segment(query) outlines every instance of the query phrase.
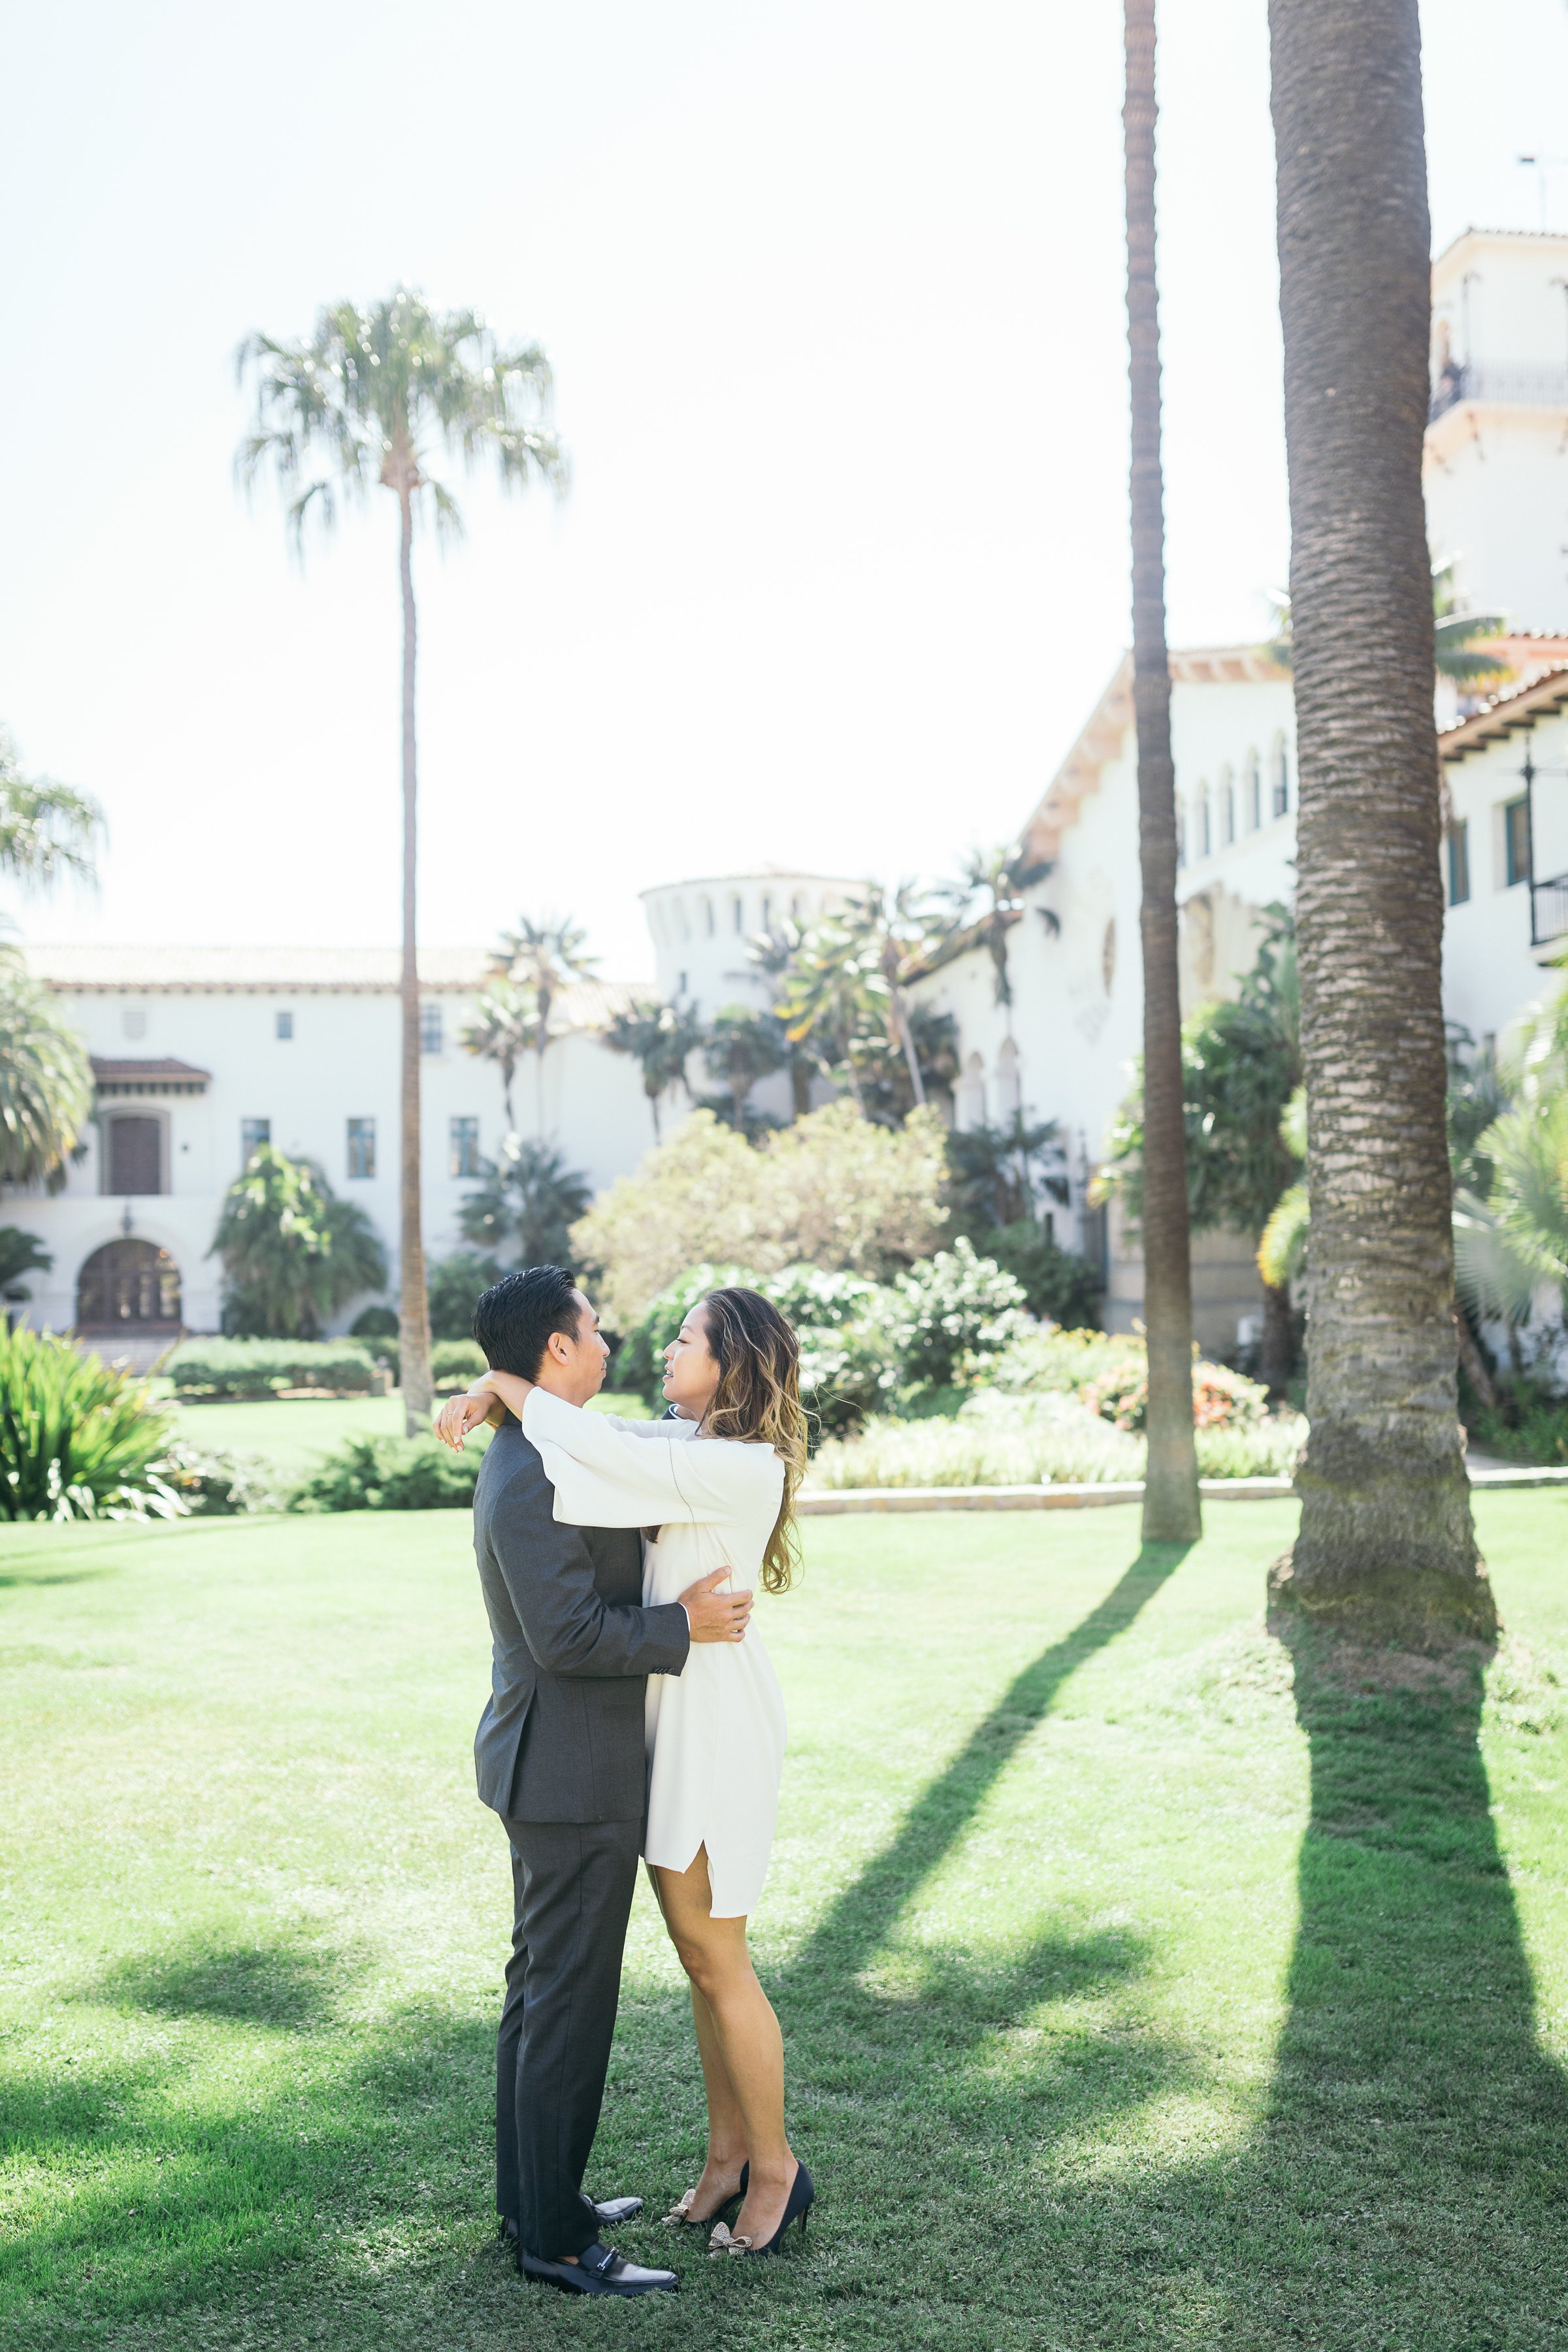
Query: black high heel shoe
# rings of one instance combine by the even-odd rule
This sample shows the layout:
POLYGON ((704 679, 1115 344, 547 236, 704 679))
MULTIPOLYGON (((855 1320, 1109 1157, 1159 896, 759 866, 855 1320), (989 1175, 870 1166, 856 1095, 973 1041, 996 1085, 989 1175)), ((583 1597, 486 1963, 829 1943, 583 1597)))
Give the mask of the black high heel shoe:
POLYGON ((815 2186, 805 2164, 802 2160, 797 2167, 781 2221, 770 2240, 758 2246, 743 2236, 733 2236, 723 2222, 716 2226, 710 2242, 710 2255, 729 2254, 756 2256, 780 2253, 788 2227, 798 2219, 803 2241, 808 2215, 815 2201, 815 2186))
POLYGON ((720 2205, 699 2221, 693 2221, 689 2210, 697 2192, 695 2188, 685 2192, 678 2205, 662 2217, 666 2225, 708 2229, 715 2225, 726 2225, 744 2200, 749 2179, 749 2161, 742 2164, 738 2189, 723 2200, 720 2205))

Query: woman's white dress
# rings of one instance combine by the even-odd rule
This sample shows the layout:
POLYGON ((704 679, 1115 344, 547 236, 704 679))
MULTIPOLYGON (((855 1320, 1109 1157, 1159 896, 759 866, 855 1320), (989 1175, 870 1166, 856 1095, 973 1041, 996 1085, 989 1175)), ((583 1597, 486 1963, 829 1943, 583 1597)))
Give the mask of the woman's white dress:
MULTIPOLYGON (((719 1567, 730 1568, 731 1590, 754 1590, 783 1496, 784 1464, 767 1444, 698 1436, 690 1421, 633 1422, 577 1408, 535 1386, 526 1399, 521 1423, 555 1490, 554 1517, 565 1525, 645 1528, 644 1605, 668 1603, 719 1567)), ((649 1776, 645 1857, 652 1864, 681 1872, 707 1847, 713 1916, 749 1916, 763 1888, 773 1836, 786 1730, 783 1696, 754 1622, 742 1643, 694 1643, 680 1675, 649 1675, 647 1704, 649 1776)))

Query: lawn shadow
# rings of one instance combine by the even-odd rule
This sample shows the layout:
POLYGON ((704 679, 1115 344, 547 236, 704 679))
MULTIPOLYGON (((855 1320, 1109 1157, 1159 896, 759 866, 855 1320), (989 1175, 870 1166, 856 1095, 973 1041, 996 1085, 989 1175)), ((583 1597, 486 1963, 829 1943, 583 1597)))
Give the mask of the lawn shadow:
POLYGON ((1289 2281, 1298 2316, 1332 2339, 1381 2304, 1386 2325, 1428 2346, 1542 2346, 1568 2328, 1568 2084, 1538 2040, 1533 1981, 1493 1813, 1480 1734, 1488 1652, 1472 1643, 1431 1659, 1334 1644, 1282 1612, 1278 1630, 1293 1654, 1296 1714, 1310 1747, 1310 1811, 1299 1858, 1300 1924, 1288 1981, 1289 2013, 1278 2051, 1258 2188, 1279 2204, 1278 2283, 1289 2281))
POLYGON ((958 1843, 1016 1751, 1052 1708, 1065 1683, 1078 1668, 1125 1631, 1178 1568, 1191 1546, 1181 1544, 1144 1545, 1108 1594, 1072 1629, 1024 1668, 946 1768, 923 1790, 890 1842, 835 1900, 800 1951, 775 1979, 785 2000, 793 1995, 816 1999, 857 1969, 884 1943, 905 1905, 958 1843))
POLYGON ((213 2016, 235 2022, 301 2033, 321 2030, 331 2021, 341 1993, 352 1971, 352 1955, 339 1948, 276 1938, 269 1942, 249 1941, 216 1948, 202 1943, 180 1949, 126 1956, 83 1988, 79 1998, 173 2017, 213 2016))

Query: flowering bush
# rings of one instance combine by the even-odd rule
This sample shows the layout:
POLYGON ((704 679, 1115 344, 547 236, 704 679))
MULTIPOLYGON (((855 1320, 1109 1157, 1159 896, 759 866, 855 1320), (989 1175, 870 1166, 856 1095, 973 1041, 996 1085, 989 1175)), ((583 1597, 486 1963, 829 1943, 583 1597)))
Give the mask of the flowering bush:
MULTIPOLYGON (((1194 1413, 1196 1429, 1257 1425, 1267 1415, 1267 1388, 1226 1367, 1199 1360, 1193 1366, 1194 1413)), ((1125 1431, 1142 1432, 1146 1425, 1148 1386, 1146 1360, 1141 1349, 1137 1357, 1131 1357, 1082 1389, 1083 1401, 1101 1417, 1125 1431)))
POLYGON ((882 1311, 901 1383, 908 1387, 944 1385, 978 1377, 1031 1328, 1022 1285, 993 1260, 980 1258, 966 1237, 959 1237, 951 1251, 940 1252, 896 1277, 891 1299, 882 1311))

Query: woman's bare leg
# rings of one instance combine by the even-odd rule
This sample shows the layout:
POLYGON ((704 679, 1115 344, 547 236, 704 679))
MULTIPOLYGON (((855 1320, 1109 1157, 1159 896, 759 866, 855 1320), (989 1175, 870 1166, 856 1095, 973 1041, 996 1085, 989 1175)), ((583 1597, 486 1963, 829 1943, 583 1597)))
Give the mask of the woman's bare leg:
MULTIPOLYGON (((690 2218, 694 2222, 710 2221, 738 2190, 742 2168, 746 2160, 746 2138, 742 2111, 725 2066, 719 2037, 707 2001, 695 1981, 689 1982, 694 2024, 704 2079, 708 2113, 708 2143, 705 2168, 696 2186, 690 2218)), ((648 1874, 662 1913, 665 1909, 659 1871, 650 1866, 648 1874)))
MULTIPOLYGON (((738 2110, 750 2171, 746 2198, 734 2231, 758 2244, 772 2237, 782 2219, 796 2168, 784 2132, 783 2046, 779 2024, 751 1965, 743 1918, 713 1918, 706 1851, 702 1850, 686 1873, 656 1868, 661 1910, 693 1990, 693 2005, 713 2116, 713 2078, 703 2040, 705 2010, 722 2077, 738 2110)), ((717 2169, 710 2143, 710 2170, 717 2169)))

